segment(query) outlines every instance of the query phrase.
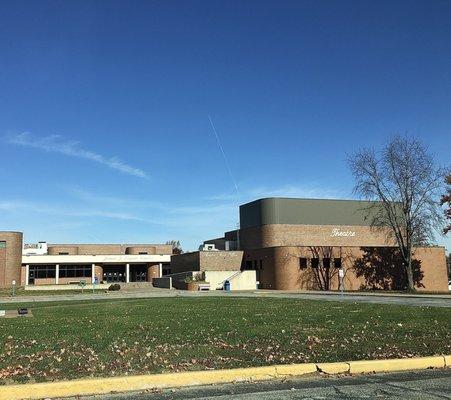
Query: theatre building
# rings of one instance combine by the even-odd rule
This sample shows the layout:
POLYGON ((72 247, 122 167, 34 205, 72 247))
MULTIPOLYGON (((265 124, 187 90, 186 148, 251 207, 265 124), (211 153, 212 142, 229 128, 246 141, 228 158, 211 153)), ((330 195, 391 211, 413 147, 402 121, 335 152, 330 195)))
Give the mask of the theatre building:
POLYGON ((0 232, 0 287, 10 287, 14 281, 18 286, 63 284, 77 284, 83 281, 87 283, 140 282, 152 282, 153 278, 160 277, 169 272, 170 257, 172 253, 172 246, 160 244, 49 244, 42 242, 32 245, 23 245, 23 234, 19 232, 0 232))
MULTIPOLYGON (((221 238, 205 241, 206 244, 214 244, 218 250, 238 250, 243 251, 242 270, 255 270, 259 288, 290 290, 309 290, 313 289, 328 290, 338 290, 341 279, 345 290, 372 289, 403 289, 406 283, 405 275, 397 247, 391 239, 387 227, 371 227, 371 211, 378 203, 348 200, 296 199, 282 198, 264 198, 240 206, 240 229, 228 232, 221 238)), ((415 247, 413 267, 417 290, 438 291, 448 291, 448 278, 446 265, 445 248, 439 246, 415 247)))

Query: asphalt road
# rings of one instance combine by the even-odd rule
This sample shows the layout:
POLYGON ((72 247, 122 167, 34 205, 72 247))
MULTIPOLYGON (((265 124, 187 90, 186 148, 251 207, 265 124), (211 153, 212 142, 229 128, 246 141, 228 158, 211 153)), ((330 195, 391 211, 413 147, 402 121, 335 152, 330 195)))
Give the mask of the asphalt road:
POLYGON ((0 298, 0 303, 22 303, 56 301, 93 300, 109 299, 170 297, 187 297, 200 296, 204 297, 213 296, 287 298, 328 301, 338 301, 389 304, 420 306, 451 307, 451 295, 417 295, 390 293, 377 294, 373 293, 345 293, 341 295, 337 293, 305 292, 291 292, 264 290, 255 291, 237 292, 210 291, 206 292, 193 292, 152 288, 144 289, 130 289, 117 292, 101 293, 94 294, 87 291, 83 294, 68 294, 32 295, 13 297, 15 298, 7 297, 0 298))
POLYGON ((451 399, 451 369, 444 370, 429 370, 399 373, 333 377, 318 376, 293 380, 278 380, 253 383, 244 383, 190 388, 173 390, 167 390, 156 393, 149 393, 119 394, 104 396, 79 397, 80 400, 173 400, 191 399, 212 400, 256 400, 309 399, 313 400, 326 399, 348 400, 359 399, 451 399))

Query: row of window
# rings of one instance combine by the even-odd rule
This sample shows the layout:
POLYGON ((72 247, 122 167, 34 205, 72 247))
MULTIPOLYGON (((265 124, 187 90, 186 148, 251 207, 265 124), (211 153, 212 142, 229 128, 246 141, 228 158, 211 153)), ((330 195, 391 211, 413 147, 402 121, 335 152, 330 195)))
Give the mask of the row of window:
POLYGON ((68 277, 91 277, 92 275, 92 266, 88 265, 60 265, 59 268, 59 277, 63 278, 68 277))
MULTIPOLYGON (((300 269, 304 269, 308 268, 308 264, 310 263, 311 268, 318 268, 320 265, 320 259, 318 258, 309 258, 311 259, 301 257, 300 259, 299 257, 299 267, 300 269)), ((332 259, 330 258, 322 258, 322 267, 327 269, 331 267, 332 259)), ((342 267, 342 263, 341 258, 334 258, 333 261, 333 267, 339 269, 342 267)))
MULTIPOLYGON (((86 277, 92 277, 92 267, 89 265, 59 265, 59 278, 86 277)), ((56 278, 56 269, 55 265, 37 265, 35 266, 29 266, 29 276, 32 278, 56 278)))

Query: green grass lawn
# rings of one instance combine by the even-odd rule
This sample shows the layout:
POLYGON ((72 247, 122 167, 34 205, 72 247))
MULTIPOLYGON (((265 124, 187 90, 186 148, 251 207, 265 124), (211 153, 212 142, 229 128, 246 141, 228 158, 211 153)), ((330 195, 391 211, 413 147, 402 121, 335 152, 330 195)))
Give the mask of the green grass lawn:
POLYGON ((104 300, 64 303, 40 303, 31 305, 34 318, 0 319, 0 382, 4 384, 16 382, 70 379, 88 376, 106 376, 192 370, 243 367, 284 363, 293 363, 421 356, 451 353, 451 312, 446 308, 410 307, 404 306, 311 301, 292 299, 260 298, 161 298, 130 300, 104 300))

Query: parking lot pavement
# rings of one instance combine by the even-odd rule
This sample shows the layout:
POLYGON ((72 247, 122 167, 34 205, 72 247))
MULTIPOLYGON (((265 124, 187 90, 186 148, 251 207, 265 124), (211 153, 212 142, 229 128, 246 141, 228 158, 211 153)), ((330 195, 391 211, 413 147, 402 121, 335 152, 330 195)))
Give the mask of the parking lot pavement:
POLYGON ((410 372, 353 376, 329 377, 320 376, 291 380, 279 380, 200 387, 171 390, 166 390, 155 393, 118 394, 105 396, 80 397, 79 400, 161 400, 172 399, 176 400, 189 399, 216 400, 245 400, 318 399, 335 399, 339 400, 368 399, 451 399, 451 369, 443 370, 429 370, 410 372))

